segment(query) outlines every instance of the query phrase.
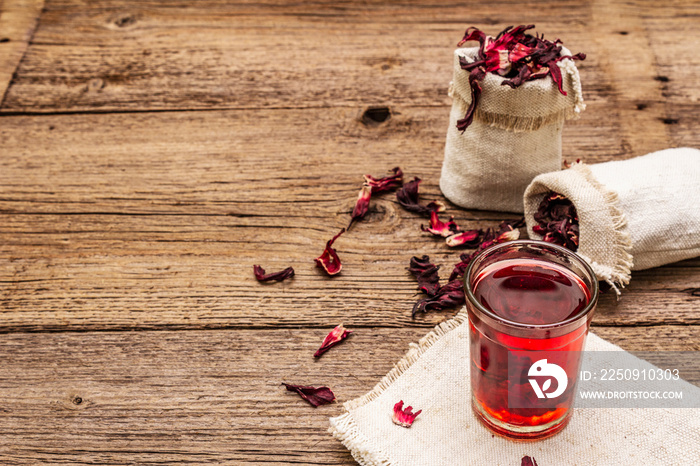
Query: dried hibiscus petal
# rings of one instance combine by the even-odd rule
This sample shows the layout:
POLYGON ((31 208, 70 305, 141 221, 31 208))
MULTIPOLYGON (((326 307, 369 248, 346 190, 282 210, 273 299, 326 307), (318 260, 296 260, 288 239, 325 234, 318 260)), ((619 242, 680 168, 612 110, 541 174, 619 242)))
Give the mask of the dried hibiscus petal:
POLYGON ((392 419, 395 424, 408 428, 412 425, 416 418, 422 411, 421 409, 414 413, 412 411, 412 406, 409 406, 404 409, 403 406, 403 402, 402 400, 397 403, 394 406, 393 414, 392 419))
POLYGON ((323 268, 328 275, 335 275, 341 272, 342 266, 340 259, 337 254, 336 250, 332 246, 336 239, 345 232, 344 227, 338 234, 328 241, 322 255, 315 259, 317 266, 323 268))
POLYGON ((494 234, 492 238, 486 240, 479 246, 479 250, 481 250, 496 244, 502 243, 508 241, 513 241, 518 239, 520 235, 520 230, 514 229, 509 225, 504 226, 506 227, 500 229, 498 233, 494 234))
POLYGON ((433 201, 427 205, 421 205, 418 200, 419 196, 418 190, 421 179, 416 176, 413 180, 405 184, 396 194, 397 200, 406 210, 417 213, 424 216, 430 217, 432 211, 439 212, 445 211, 445 205, 438 201, 433 201))
POLYGON ((371 192, 372 194, 390 191, 401 187, 403 183, 403 173, 399 167, 396 167, 391 170, 394 174, 382 178, 376 179, 370 175, 364 175, 365 181, 366 184, 371 187, 371 192))
POLYGON ((450 217, 449 221, 443 223, 439 218, 437 211, 432 211, 430 215, 430 222, 429 227, 425 227, 421 225, 421 231, 429 232, 437 236, 448 237, 454 235, 460 230, 458 226, 454 221, 454 217, 450 217))
POLYGON ((439 288, 433 297, 420 300, 415 304, 412 313, 413 318, 419 312, 426 313, 430 311, 438 311, 459 306, 465 304, 465 297, 461 280, 456 279, 449 282, 445 285, 439 288))
POLYGON ((476 254, 476 252, 470 254, 464 253, 460 255, 460 262, 455 265, 451 274, 448 280, 450 282, 464 276, 465 273, 471 261, 476 254))
POLYGON ((578 248, 579 240, 579 221, 576 209, 572 202, 564 196, 555 192, 549 192, 543 198, 536 213, 532 216, 537 223, 533 228, 534 232, 542 236, 544 241, 563 246, 575 252, 578 248))
POLYGON ((470 248, 474 248, 479 246, 483 242, 484 231, 480 229, 475 229, 473 230, 468 230, 451 236, 446 239, 446 244, 450 247, 464 246, 470 248))
POLYGON ((493 245, 509 241, 513 241, 518 239, 520 235, 520 231, 516 228, 524 224, 524 218, 516 221, 503 221, 499 226, 498 232, 488 229, 483 238, 483 241, 478 249, 482 250, 493 245))
POLYGON ((368 211, 372 192, 372 187, 366 184, 361 188, 358 197, 352 213, 350 222, 348 226, 348 230, 350 228, 354 221, 360 219, 364 217, 368 211))
POLYGON ((286 388, 289 391, 298 393, 301 397, 315 407, 331 403, 336 399, 330 388, 324 386, 318 387, 297 385, 282 383, 286 388))
POLYGON ((470 62, 463 58, 460 59, 460 67, 471 74, 469 76, 472 98, 464 118, 457 122, 457 128, 462 132, 472 123, 475 110, 482 92, 480 83, 489 72, 507 78, 501 84, 516 88, 525 82, 550 76, 561 94, 567 95, 562 86, 562 77, 557 62, 566 59, 585 60, 585 54, 566 56, 561 55, 562 48, 558 40, 553 42, 536 35, 527 34, 526 31, 533 29, 535 25, 521 25, 516 27, 510 26, 505 29, 494 39, 476 28, 468 28, 458 46, 473 40, 479 41, 479 50, 474 60, 470 62))
POLYGON ((347 330, 342 324, 335 327, 325 338, 322 343, 321 347, 314 353, 314 357, 319 357, 327 351, 332 347, 340 343, 348 337, 353 331, 347 330))
POLYGON ((266 274, 264 269, 258 265, 253 265, 255 278, 260 282, 275 281, 282 281, 286 279, 294 276, 294 270, 291 266, 279 272, 266 274))
POLYGON ((521 466, 538 466, 537 463, 534 458, 527 456, 522 457, 521 466))
POLYGON ((374 194, 391 191, 402 186, 403 182, 403 173, 399 167, 395 167, 390 171, 394 174, 380 178, 375 178, 370 175, 364 175, 364 183, 358 195, 358 198, 354 207, 348 230, 354 221, 363 218, 368 211, 371 197, 374 194))
POLYGON ((416 278, 420 290, 426 293, 428 296, 433 297, 438 291, 440 287, 439 282, 439 277, 438 273, 439 267, 431 263, 430 262, 429 256, 425 255, 421 258, 415 257, 411 258, 408 270, 416 278))

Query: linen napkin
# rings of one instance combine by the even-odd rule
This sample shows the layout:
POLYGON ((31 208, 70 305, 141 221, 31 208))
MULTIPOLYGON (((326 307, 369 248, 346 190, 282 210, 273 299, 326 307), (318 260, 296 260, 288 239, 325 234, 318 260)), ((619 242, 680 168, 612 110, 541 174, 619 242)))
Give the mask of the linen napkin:
MULTIPOLYGON (((681 465, 696 464, 700 458, 700 418, 697 408, 641 408, 576 409, 568 426, 553 437, 536 442, 515 442, 495 435, 480 423, 472 412, 469 372, 469 328, 467 312, 464 307, 454 318, 439 325, 416 344, 412 343, 405 357, 367 394, 344 404, 346 414, 330 419, 330 432, 348 448, 360 465, 372 465, 490 465, 519 466, 524 455, 533 457, 540 466, 583 465, 681 465), (393 407, 399 400, 423 411, 408 430, 392 423, 393 407)), ((623 351, 618 347, 589 332, 586 345, 586 351, 623 351)), ((684 396, 700 397, 700 389, 685 382, 684 396)))

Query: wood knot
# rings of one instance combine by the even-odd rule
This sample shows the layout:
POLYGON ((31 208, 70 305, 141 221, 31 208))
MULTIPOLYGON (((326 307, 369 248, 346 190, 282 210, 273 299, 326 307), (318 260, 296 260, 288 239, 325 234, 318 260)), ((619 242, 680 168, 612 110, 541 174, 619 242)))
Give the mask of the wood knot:
POLYGON ((654 79, 659 82, 669 82, 670 80, 671 79, 666 76, 662 75, 661 75, 654 77, 654 79))
POLYGON ((126 28, 133 25, 137 22, 136 16, 132 14, 122 13, 112 16, 108 21, 108 25, 118 28, 126 28))
POLYGON ((72 403, 76 405, 79 405, 83 403, 83 399, 81 397, 77 396, 72 399, 72 403))
POLYGON ((361 119, 362 123, 368 126, 375 126, 384 122, 391 118, 391 112, 389 107, 383 106, 378 106, 376 107, 370 107, 365 110, 363 114, 361 119))
POLYGON ((674 118, 664 118, 660 120, 665 124, 668 125, 678 124, 679 120, 674 118))
POLYGON ((86 91, 89 93, 96 93, 100 91, 105 87, 105 83, 103 79, 99 78, 94 78, 89 81, 86 86, 86 91))

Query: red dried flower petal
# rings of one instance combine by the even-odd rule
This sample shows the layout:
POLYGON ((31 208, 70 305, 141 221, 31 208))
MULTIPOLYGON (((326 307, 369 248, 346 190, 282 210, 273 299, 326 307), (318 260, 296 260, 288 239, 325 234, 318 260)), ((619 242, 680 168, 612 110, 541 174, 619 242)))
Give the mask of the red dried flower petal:
POLYGON ((416 256, 411 258, 410 263, 408 270, 413 274, 417 273, 421 273, 435 266, 435 265, 431 263, 428 255, 424 255, 420 258, 416 256))
POLYGON ((326 404, 332 403, 336 398, 330 388, 324 386, 318 387, 297 385, 282 383, 286 388, 289 391, 298 393, 301 397, 315 407, 326 404))
POLYGON ((349 229, 352 225, 354 221, 360 219, 364 217, 368 211, 372 192, 372 187, 366 184, 360 189, 359 195, 352 213, 350 222, 347 228, 349 229))
POLYGON ((413 180, 405 184, 396 194, 397 201, 407 210, 428 217, 430 217, 432 211, 440 212, 444 210, 445 205, 438 201, 434 201, 425 206, 418 203, 419 194, 418 190, 421 179, 416 176, 413 180))
POLYGON ((575 252, 577 250, 579 242, 579 221, 575 206, 569 199, 558 193, 551 192, 544 196, 536 213, 532 216, 538 224, 533 227, 533 232, 543 236, 543 241, 563 246, 575 252))
POLYGON ((451 216, 448 222, 443 222, 439 220, 438 212, 432 210, 430 218, 430 224, 428 228, 426 228, 421 224, 421 231, 429 232, 436 236, 447 237, 452 236, 460 230, 457 224, 453 221, 454 217, 451 216))
POLYGON ((482 92, 481 86, 479 82, 485 75, 484 70, 477 68, 470 73, 469 81, 471 92, 471 102, 466 112, 465 117, 457 121, 457 129, 463 132, 470 126, 473 120, 474 114, 482 92))
POLYGON ((413 318, 419 312, 425 313, 431 311, 438 311, 459 306, 465 304, 465 297, 461 280, 457 279, 449 282, 438 290, 433 297, 420 300, 415 304, 412 313, 413 318))
POLYGON ((332 246, 336 239, 346 231, 343 227, 338 234, 328 241, 322 255, 315 259, 317 266, 323 268, 328 275, 335 275, 341 272, 342 266, 340 259, 337 254, 336 250, 332 246))
POLYGON ((294 270, 291 266, 281 271, 274 273, 266 274, 264 269, 258 265, 254 265, 254 274, 256 279, 260 282, 265 282, 274 280, 277 281, 282 281, 286 279, 294 276, 294 270))
POLYGON ((460 262, 455 265, 451 274, 448 280, 450 282, 459 278, 463 277, 465 272, 474 256, 477 254, 475 252, 471 254, 464 253, 460 255, 460 262))
POLYGON ((521 218, 514 220, 505 220, 498 226, 502 229, 507 225, 508 225, 515 229, 525 226, 525 219, 526 218, 522 217, 521 218))
POLYGON ((476 229, 472 230, 468 230, 454 235, 447 238, 446 243, 449 247, 453 247, 464 246, 470 248, 474 248, 479 246, 483 240, 484 231, 480 229, 476 229))
POLYGON ((348 337, 352 332, 352 331, 345 329, 342 324, 335 327, 325 338, 322 343, 321 347, 314 353, 314 357, 319 357, 327 351, 332 347, 340 343, 348 337))
POLYGON ((425 207, 426 207, 428 212, 443 212, 447 209, 446 208, 445 204, 440 201, 436 200, 428 203, 425 207))
POLYGON ((412 406, 409 406, 403 409, 403 401, 399 401, 394 407, 392 419, 395 424, 408 428, 412 425, 416 418, 422 411, 421 409, 414 413, 412 411, 412 406))
POLYGON ((399 167, 392 168, 393 175, 387 176, 382 178, 376 179, 370 175, 364 175, 365 183, 371 187, 372 194, 390 191, 401 187, 403 183, 403 173, 399 167))
POLYGON ((524 225, 524 217, 517 220, 503 221, 499 226, 499 231, 496 233, 489 229, 487 231, 484 236, 483 241, 477 250, 482 250, 496 244, 502 243, 508 241, 513 241, 518 239, 520 235, 520 232, 517 228, 524 225))
POLYGON ((522 457, 521 466, 538 466, 537 463, 534 458, 527 456, 522 457))
POLYGON ((509 225, 507 225, 506 228, 501 230, 495 240, 496 243, 500 243, 509 241, 513 241, 518 239, 520 235, 520 230, 516 229, 509 225))
POLYGON ((424 292, 431 297, 435 296, 439 289, 440 288, 438 271, 440 267, 430 263, 429 256, 425 255, 421 258, 415 257, 411 258, 408 270, 416 278, 420 290, 424 292))

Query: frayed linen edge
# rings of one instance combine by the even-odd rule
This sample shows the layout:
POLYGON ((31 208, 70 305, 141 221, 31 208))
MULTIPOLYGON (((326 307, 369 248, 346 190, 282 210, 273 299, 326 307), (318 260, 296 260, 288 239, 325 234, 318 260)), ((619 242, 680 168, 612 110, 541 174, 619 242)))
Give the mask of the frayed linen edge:
POLYGON ((576 170, 602 195, 612 221, 612 227, 614 231, 615 243, 613 247, 618 259, 613 267, 611 272, 605 272, 600 275, 597 269, 603 268, 598 264, 583 255, 584 259, 588 260, 597 275, 602 277, 606 282, 612 286, 619 298, 621 294, 618 287, 623 288, 629 283, 631 276, 631 269, 633 266, 633 257, 631 253, 632 246, 632 242, 630 234, 627 228, 627 218, 620 208, 618 194, 602 185, 595 177, 588 166, 580 162, 572 165, 571 169, 576 170))
POLYGON ((391 466, 391 462, 383 451, 370 449, 371 441, 362 433, 352 417, 350 411, 363 406, 376 399, 388 388, 407 370, 435 343, 448 333, 468 321, 468 314, 464 306, 453 318, 439 324, 416 343, 410 343, 408 352, 404 356, 380 382, 369 392, 362 396, 344 403, 345 413, 337 417, 331 418, 329 432, 345 446, 361 466, 391 466))

